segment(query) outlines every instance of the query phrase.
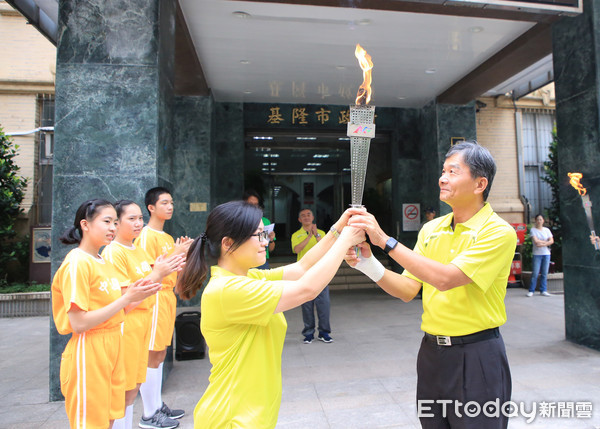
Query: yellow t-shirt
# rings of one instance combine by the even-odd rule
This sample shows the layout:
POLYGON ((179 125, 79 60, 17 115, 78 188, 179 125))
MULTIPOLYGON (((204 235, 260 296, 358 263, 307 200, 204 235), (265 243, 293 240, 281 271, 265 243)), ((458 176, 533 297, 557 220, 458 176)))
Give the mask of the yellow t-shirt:
MULTIPOLYGON (((152 260, 142 248, 133 244, 129 247, 121 244, 113 240, 109 245, 105 246, 101 254, 104 260, 114 266, 121 287, 126 287, 138 280, 147 277, 152 271, 152 260)), ((152 308, 155 304, 156 300, 154 296, 150 296, 142 301, 135 309, 144 310, 152 308)))
POLYGON ((419 233, 418 240, 414 250, 420 254, 444 264, 452 263, 471 279, 472 283, 442 292, 429 284, 422 282, 406 270, 402 274, 423 283, 422 303, 423 302, 422 330, 433 335, 461 336, 500 326, 506 322, 506 314, 504 302, 508 277, 516 246, 516 233, 514 228, 494 213, 489 203, 485 203, 484 207, 468 221, 452 228, 453 213, 427 222, 419 233))
MULTIPOLYGON (((169 234, 163 231, 158 231, 153 229, 146 225, 134 242, 135 246, 138 246, 145 250, 148 255, 151 259, 153 265, 157 257, 166 253, 167 255, 171 254, 174 249, 174 240, 169 234)), ((177 272, 174 272, 163 278, 162 283, 163 289, 168 288, 174 288, 177 280, 177 272)))
MULTIPOLYGON (((112 265, 79 249, 75 248, 68 253, 54 276, 51 289, 53 318, 57 329, 60 334, 65 335, 73 332, 67 313, 74 305, 84 311, 91 311, 99 309, 118 299, 121 295, 121 288, 115 271, 112 265)), ((124 320, 124 311, 121 310, 104 322, 89 330, 114 328, 124 320)))
MULTIPOLYGON (((308 233, 304 228, 300 228, 300 229, 292 234, 291 240, 292 250, 300 243, 305 240, 308 235, 308 233)), ((302 251, 298 253, 297 258, 298 262, 311 248, 317 244, 317 238, 313 235, 302 251)), ((323 238, 326 233, 318 228, 317 230, 318 234, 323 238)))
POLYGON ((287 326, 283 313, 273 314, 283 292, 283 284, 277 281, 283 278, 283 268, 268 270, 250 269, 247 276, 237 276, 217 266, 212 266, 210 280, 202 294, 201 305, 201 331, 206 341, 212 366, 209 385, 194 410, 194 427, 217 429, 241 428, 264 429, 275 427, 280 406, 282 389, 281 372, 281 358, 287 326))

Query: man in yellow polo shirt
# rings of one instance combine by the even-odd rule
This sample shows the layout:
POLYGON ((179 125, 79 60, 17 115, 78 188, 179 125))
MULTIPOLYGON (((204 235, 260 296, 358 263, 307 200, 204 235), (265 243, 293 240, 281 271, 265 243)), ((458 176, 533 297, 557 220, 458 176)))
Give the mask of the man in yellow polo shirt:
POLYGON ((503 340, 497 328, 506 322, 505 299, 507 281, 516 245, 516 234, 513 228, 496 214, 486 201, 496 170, 495 162, 488 150, 473 142, 463 142, 452 147, 447 153, 439 183, 441 200, 451 206, 453 212, 426 223, 421 230, 414 250, 410 250, 383 232, 372 215, 357 210, 348 225, 365 228, 372 243, 382 248, 406 270, 401 275, 385 269, 372 255, 366 243, 361 244, 360 257, 349 251, 346 261, 367 275, 388 293, 409 302, 423 286, 423 312, 421 329, 425 332, 418 355, 417 411, 423 428, 453 428, 492 429, 507 428, 509 411, 501 407, 511 399, 511 376, 503 340))
MULTIPOLYGON (((304 327, 302 331, 304 337, 303 344, 310 344, 314 340, 315 326, 315 307, 318 317, 318 327, 319 333, 317 338, 326 343, 330 343, 334 341, 330 335, 331 331, 330 322, 330 299, 328 286, 326 286, 317 297, 313 300, 303 303, 301 307, 304 327)), ((307 208, 303 208, 299 212, 298 220, 302 226, 299 230, 293 233, 291 237, 291 244, 293 252, 297 254, 297 261, 300 261, 302 257, 326 235, 325 231, 319 230, 314 222, 314 216, 311 210, 307 208)))

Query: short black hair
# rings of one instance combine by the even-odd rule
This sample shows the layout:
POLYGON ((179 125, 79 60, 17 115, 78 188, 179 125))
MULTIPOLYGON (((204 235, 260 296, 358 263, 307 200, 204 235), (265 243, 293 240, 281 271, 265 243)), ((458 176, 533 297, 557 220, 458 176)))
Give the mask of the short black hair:
POLYGON ((485 202, 489 194, 496 171, 496 164, 490 152, 484 147, 478 144, 478 142, 474 140, 464 141, 452 146, 446 154, 446 159, 453 155, 460 153, 462 155, 463 161, 469 168, 472 178, 485 177, 489 183, 483 193, 483 198, 485 202))
POLYGON ((172 196, 170 190, 164 187, 154 187, 147 191, 145 195, 145 201, 144 199, 145 206, 149 214, 151 214, 148 208, 149 205, 156 205, 156 204, 161 194, 168 194, 172 196))
POLYGON ((256 190, 250 188, 244 191, 242 198, 243 201, 247 201, 250 197, 253 197, 257 198, 260 207, 262 208, 263 206, 263 201, 261 197, 256 190))

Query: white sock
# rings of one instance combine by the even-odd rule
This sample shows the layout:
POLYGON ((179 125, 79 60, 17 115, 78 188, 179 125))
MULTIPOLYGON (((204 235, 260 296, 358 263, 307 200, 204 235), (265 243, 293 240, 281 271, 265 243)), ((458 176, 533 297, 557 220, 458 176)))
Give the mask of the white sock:
MULTIPOLYGON (((133 404, 128 406, 127 406, 125 410, 124 424, 123 428, 126 429, 132 429, 133 427, 133 404)), ((117 429, 114 426, 113 424, 113 429, 117 429)))
MULTIPOLYGON (((114 420, 113 424, 112 429, 126 429, 126 422, 125 424, 126 417, 122 417, 124 418, 114 420)), ((130 427, 131 429, 131 426, 130 427)))
POLYGON ((164 362, 160 362, 158 369, 160 374, 159 380, 159 384, 158 388, 156 392, 157 396, 156 395, 156 400, 158 404, 158 408, 161 408, 163 403, 162 398, 162 390, 163 370, 163 366, 164 362))
POLYGON ((148 367, 147 372, 146 381, 140 385, 140 393, 142 398, 144 411, 143 414, 146 418, 152 417, 158 409, 162 406, 162 402, 157 402, 160 396, 157 396, 157 391, 160 392, 162 376, 162 368, 152 368, 148 367))

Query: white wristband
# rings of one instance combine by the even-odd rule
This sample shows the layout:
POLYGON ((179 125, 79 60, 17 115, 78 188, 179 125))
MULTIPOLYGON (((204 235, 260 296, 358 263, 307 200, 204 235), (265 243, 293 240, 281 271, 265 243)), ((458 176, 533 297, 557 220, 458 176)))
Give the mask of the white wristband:
POLYGON ((353 267, 363 273, 376 283, 383 277, 385 272, 385 268, 380 261, 375 258, 373 254, 368 258, 366 258, 361 254, 359 257, 360 261, 353 267))

